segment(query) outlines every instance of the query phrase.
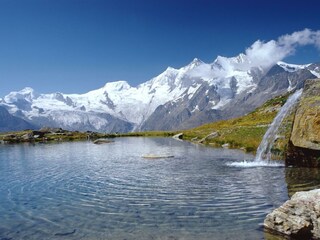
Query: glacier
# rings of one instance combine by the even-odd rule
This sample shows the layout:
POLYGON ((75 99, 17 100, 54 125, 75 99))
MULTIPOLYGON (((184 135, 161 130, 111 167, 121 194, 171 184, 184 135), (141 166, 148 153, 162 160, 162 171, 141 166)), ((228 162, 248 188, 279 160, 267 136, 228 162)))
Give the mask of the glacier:
MULTIPOLYGON (((174 121, 175 117, 180 116, 179 122, 191 121, 190 125, 173 124, 172 127, 184 128, 188 126, 195 126, 207 121, 223 119, 223 114, 227 117, 234 117, 228 113, 223 113, 224 109, 231 111, 229 106, 243 98, 254 95, 261 86, 265 78, 271 70, 260 67, 254 67, 245 54, 241 54, 235 57, 229 58, 219 56, 211 63, 206 63, 197 58, 185 66, 178 69, 169 67, 162 73, 146 82, 134 87, 125 81, 108 82, 101 88, 82 94, 74 94, 56 93, 44 94, 38 93, 33 89, 28 87, 16 92, 12 92, 0 99, 0 105, 6 108, 12 114, 40 127, 45 126, 60 127, 70 130, 110 132, 120 132, 146 130, 170 129, 169 123, 174 121), (166 126, 157 127, 154 121, 161 121, 161 113, 168 122, 166 126), (205 113, 209 115, 216 114, 219 118, 204 118, 205 113), (197 122, 197 117, 202 119, 197 122), (166 108, 171 110, 165 112, 166 108)), ((319 76, 319 66, 313 64, 297 65, 278 62, 276 66, 287 74, 296 74, 304 70, 308 71, 311 76, 319 76)), ((290 86, 286 86, 286 91, 293 90, 299 82, 292 81, 287 77, 290 86)))

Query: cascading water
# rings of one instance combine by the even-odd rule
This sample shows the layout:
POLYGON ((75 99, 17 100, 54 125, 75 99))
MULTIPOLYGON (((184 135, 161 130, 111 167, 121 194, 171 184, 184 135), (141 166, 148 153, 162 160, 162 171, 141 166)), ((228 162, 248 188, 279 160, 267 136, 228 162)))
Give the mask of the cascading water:
POLYGON ((254 161, 235 162, 228 165, 233 166, 246 167, 267 166, 282 166, 282 164, 270 162, 271 158, 271 150, 276 139, 278 130, 283 120, 287 115, 293 108, 298 101, 302 93, 302 88, 290 96, 286 102, 282 107, 274 119, 272 123, 267 131, 264 136, 257 150, 257 153, 254 161))
POLYGON ((290 96, 286 102, 282 107, 274 119, 272 123, 267 131, 264 136, 257 150, 257 155, 256 153, 255 161, 267 161, 271 160, 271 150, 274 143, 275 142, 278 130, 283 120, 295 105, 299 99, 301 95, 302 91, 302 89, 300 89, 290 96))

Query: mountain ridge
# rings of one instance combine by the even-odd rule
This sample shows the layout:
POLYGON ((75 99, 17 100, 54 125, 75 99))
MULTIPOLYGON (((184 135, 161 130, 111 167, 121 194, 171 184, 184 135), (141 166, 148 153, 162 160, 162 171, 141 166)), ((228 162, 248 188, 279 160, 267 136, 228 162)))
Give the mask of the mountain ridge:
POLYGON ((0 100, 0 106, 4 107, 14 116, 19 117, 37 126, 45 126, 60 127, 70 130, 90 130, 102 132, 121 132, 151 130, 162 130, 183 129, 196 126, 208 122, 238 116, 254 109, 270 98, 299 87, 306 78, 313 78, 320 74, 318 64, 297 65, 280 62, 268 69, 260 67, 254 67, 245 54, 241 54, 235 57, 229 58, 218 56, 213 63, 205 63, 196 57, 187 65, 178 69, 168 67, 163 73, 133 88, 127 81, 108 82, 101 88, 82 94, 68 94, 60 93, 40 94, 28 86, 20 91, 10 93, 0 100), (241 104, 244 110, 232 109, 232 105, 241 108, 241 104), (266 82, 279 86, 270 88, 266 82), (275 74, 280 78, 279 83, 274 79, 275 74), (264 95, 261 90, 270 92, 264 95), (256 99, 252 96, 261 96, 256 99))
POLYGON ((19 117, 12 116, 4 107, 0 106, 0 132, 11 131, 15 131, 27 129, 34 129, 37 127, 33 125, 24 120, 19 118, 19 117))

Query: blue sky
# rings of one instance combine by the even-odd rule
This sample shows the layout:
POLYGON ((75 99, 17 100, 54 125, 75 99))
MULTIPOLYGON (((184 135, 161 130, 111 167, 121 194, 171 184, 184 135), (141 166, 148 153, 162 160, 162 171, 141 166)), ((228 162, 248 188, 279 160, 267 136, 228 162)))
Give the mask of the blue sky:
MULTIPOLYGON (((0 0, 0 97, 28 86, 41 93, 59 92, 70 93, 82 93, 101 87, 107 82, 126 79, 133 87, 163 72, 169 66, 178 68, 187 64, 197 57, 206 62, 211 62, 219 55, 231 57, 243 52, 259 39, 266 42, 284 35, 305 29, 320 30, 319 21, 319 12, 320 4, 318 0, 306 0, 302 2, 283 1, 231 0, 37 0, 0 0)), ((314 46, 298 47, 296 53, 284 60, 293 63, 320 62, 320 54, 314 46)))

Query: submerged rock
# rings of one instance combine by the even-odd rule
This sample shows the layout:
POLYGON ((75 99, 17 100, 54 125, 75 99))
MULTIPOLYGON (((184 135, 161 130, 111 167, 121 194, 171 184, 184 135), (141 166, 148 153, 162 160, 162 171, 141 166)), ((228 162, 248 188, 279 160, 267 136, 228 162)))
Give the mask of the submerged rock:
POLYGON ((95 144, 101 144, 110 143, 114 142, 114 141, 107 139, 99 138, 101 139, 96 139, 96 140, 92 142, 95 144))
POLYGON ((320 79, 315 79, 311 80, 306 80, 305 85, 303 92, 299 105, 296 112, 293 126, 286 156, 286 165, 300 166, 307 167, 320 167, 320 79))
POLYGON ((72 230, 74 231, 60 233, 56 233, 55 236, 59 236, 62 237, 74 234, 76 231, 76 229, 72 230))
POLYGON ((268 215, 264 221, 264 225, 265 229, 274 232, 286 235, 295 239, 320 239, 320 189, 303 192, 298 192, 294 194, 290 200, 286 201, 283 205, 276 209, 268 215))
POLYGON ((171 155, 160 155, 151 154, 147 155, 143 155, 142 158, 149 159, 157 159, 168 158, 172 158, 175 156, 171 155))

